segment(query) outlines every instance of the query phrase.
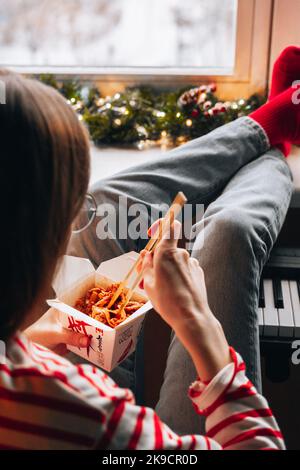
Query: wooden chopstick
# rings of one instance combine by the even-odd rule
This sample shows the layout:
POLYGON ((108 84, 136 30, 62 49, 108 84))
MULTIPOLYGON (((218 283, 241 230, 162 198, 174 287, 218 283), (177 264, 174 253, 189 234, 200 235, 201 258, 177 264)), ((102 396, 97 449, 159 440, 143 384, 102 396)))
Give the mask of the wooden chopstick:
MULTIPOLYGON (((149 252, 153 251, 157 245, 161 240, 163 236, 173 223, 175 219, 180 212, 182 208, 187 201, 186 196, 180 191, 175 198, 166 215, 162 220, 159 226, 159 228, 156 232, 156 236, 151 237, 145 248, 149 252)), ((128 290, 124 300, 120 307, 119 313, 122 312, 130 300, 137 285, 141 282, 143 275, 142 269, 137 276, 132 286, 128 290)), ((113 304, 120 294, 125 286, 127 281, 138 264, 140 260, 140 256, 122 282, 119 287, 122 285, 121 291, 116 298, 112 303, 113 304)), ((119 289, 115 292, 117 293, 119 289)))

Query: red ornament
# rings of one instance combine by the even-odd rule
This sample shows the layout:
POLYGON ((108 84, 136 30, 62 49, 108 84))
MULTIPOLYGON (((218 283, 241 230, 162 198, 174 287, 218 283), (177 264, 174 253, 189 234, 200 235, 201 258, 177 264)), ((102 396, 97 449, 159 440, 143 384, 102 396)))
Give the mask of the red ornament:
POLYGON ((212 106, 212 102, 211 101, 207 101, 203 104, 205 105, 203 106, 205 110, 207 110, 212 106))
POLYGON ((209 85, 209 88, 212 93, 216 92, 217 88, 216 84, 214 83, 213 83, 209 85))
POLYGON ((191 116, 195 118, 199 116, 199 111, 197 109, 193 109, 191 113, 191 116))

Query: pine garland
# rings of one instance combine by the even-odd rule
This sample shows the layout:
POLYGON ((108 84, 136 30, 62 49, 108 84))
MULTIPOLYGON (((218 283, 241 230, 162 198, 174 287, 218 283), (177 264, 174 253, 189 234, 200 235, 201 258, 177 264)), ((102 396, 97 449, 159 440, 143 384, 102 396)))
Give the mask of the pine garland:
POLYGON ((92 141, 97 145, 135 145, 141 149, 154 145, 158 145, 167 147, 177 145, 205 134, 218 127, 239 117, 247 115, 265 102, 265 97, 258 95, 253 95, 249 98, 236 101, 226 102, 219 101, 216 95, 216 84, 205 85, 195 88, 186 87, 177 91, 161 91, 149 86, 130 87, 112 96, 101 96, 100 89, 72 80, 58 82, 53 75, 41 75, 39 79, 59 91, 78 114, 79 119, 87 125, 92 141))

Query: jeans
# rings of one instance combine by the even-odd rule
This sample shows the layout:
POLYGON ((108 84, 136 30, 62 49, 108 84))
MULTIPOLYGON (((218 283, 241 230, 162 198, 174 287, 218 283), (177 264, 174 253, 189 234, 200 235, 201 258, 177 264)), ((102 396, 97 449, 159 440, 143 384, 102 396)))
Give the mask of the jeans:
MULTIPOLYGON (((117 207, 120 195, 127 197, 129 207, 132 203, 143 203, 150 209, 160 203, 170 203, 178 191, 182 189, 191 204, 205 204, 206 210, 203 219, 197 222, 198 237, 194 244, 191 255, 197 259, 204 270, 210 308, 222 324, 229 343, 243 356, 247 367, 247 375, 257 388, 261 389, 258 324, 257 317, 259 283, 261 272, 286 216, 292 193, 292 180, 290 171, 280 150, 270 148, 267 136, 261 127, 249 118, 243 117, 169 152, 151 163, 142 164, 95 183, 91 190, 98 204, 109 203, 117 207)), ((196 376, 195 368, 188 354, 176 337, 172 335, 164 379, 156 409, 162 420, 178 433, 199 433, 199 417, 195 414, 187 394, 187 389, 196 376), (173 411, 176 403, 176 415, 173 411)), ((69 249, 70 254, 90 258, 95 265, 129 250, 139 251, 145 244, 145 240, 114 240, 110 239, 100 240, 96 234, 98 216, 89 229, 72 238, 69 249)), ((134 387, 135 354, 113 372, 112 376, 120 386, 134 387)))

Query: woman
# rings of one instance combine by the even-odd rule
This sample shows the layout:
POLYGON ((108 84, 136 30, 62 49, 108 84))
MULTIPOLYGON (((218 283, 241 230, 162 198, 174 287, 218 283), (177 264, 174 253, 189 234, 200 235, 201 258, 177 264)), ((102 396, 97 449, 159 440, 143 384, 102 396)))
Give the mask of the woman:
MULTIPOLYGON (((101 371, 90 365, 74 365, 54 352, 63 342, 87 346, 87 338, 77 335, 76 339, 63 332, 52 311, 41 317, 39 305, 46 298, 60 257, 65 251, 71 231, 71 226, 84 200, 89 178, 89 147, 86 133, 64 99, 53 90, 39 83, 3 72, 1 78, 6 86, 6 105, 0 106, 1 138, 1 173, 4 177, 1 186, 5 226, 1 233, 2 259, 0 332, 6 344, 6 355, 0 366, 0 443, 2 449, 124 449, 283 449, 284 445, 280 431, 265 400, 246 377, 244 361, 228 344, 220 324, 213 314, 208 304, 203 272, 196 259, 190 258, 187 252, 177 247, 181 224, 175 221, 170 238, 164 238, 153 255, 146 254, 143 259, 144 287, 156 310, 171 327, 192 359, 199 378, 190 386, 189 395, 197 413, 206 416, 207 436, 189 435, 179 436, 161 421, 152 409, 135 406, 132 392, 119 387, 101 371)), ((298 116, 295 111, 285 132, 280 129, 280 138, 272 137, 280 120, 284 119, 290 96, 283 93, 276 105, 283 110, 273 117, 276 98, 253 116, 252 126, 262 139, 265 119, 269 124, 270 145, 294 141, 299 135, 298 116)), ((175 415, 177 403, 173 403, 175 415)))

